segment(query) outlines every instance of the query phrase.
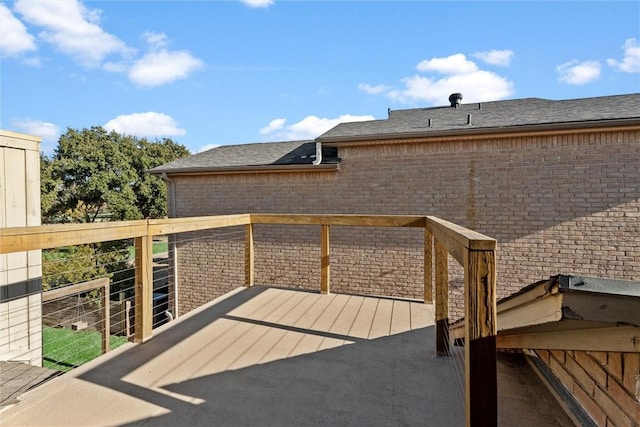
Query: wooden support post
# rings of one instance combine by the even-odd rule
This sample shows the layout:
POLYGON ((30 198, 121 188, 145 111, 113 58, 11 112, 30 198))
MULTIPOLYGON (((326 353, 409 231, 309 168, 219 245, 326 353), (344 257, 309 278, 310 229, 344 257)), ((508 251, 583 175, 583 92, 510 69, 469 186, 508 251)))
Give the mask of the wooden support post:
POLYGON ((449 356, 448 315, 448 252, 437 240, 435 246, 435 276, 436 298, 435 316, 436 324, 436 352, 437 356, 449 356))
POLYGON ((144 342, 152 337, 153 309, 153 271, 152 248, 152 236, 136 237, 134 242, 135 248, 135 339, 136 342, 144 342))
POLYGON ((327 225, 322 225, 321 228, 321 294, 330 294, 330 227, 327 225))
POLYGON ((110 289, 109 282, 107 282, 102 289, 102 303, 103 307, 102 312, 102 320, 101 324, 102 336, 102 354, 109 352, 110 348, 110 289))
POLYGON ((245 286, 250 287, 254 285, 254 273, 255 275, 254 266, 254 224, 246 224, 245 227, 245 286))
POLYGON ((496 335, 497 331, 496 320, 497 315, 496 304, 496 265, 495 250, 480 251, 468 250, 465 254, 464 267, 465 275, 465 367, 466 389, 466 426, 497 426, 497 389, 496 366, 496 335))
POLYGON ((131 301, 127 299, 124 303, 124 308, 125 318, 124 322, 126 333, 126 337, 130 339, 131 333, 131 301))
POLYGON ((425 227, 424 234, 424 303, 432 303, 433 301, 432 289, 433 283, 433 236, 429 230, 425 227))

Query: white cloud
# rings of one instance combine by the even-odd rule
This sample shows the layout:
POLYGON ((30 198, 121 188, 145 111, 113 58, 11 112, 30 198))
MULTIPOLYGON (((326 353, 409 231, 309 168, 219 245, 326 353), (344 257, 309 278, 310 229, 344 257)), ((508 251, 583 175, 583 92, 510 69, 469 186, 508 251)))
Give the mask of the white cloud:
POLYGON ((216 148, 220 146, 219 144, 209 144, 205 145, 196 150, 196 153, 199 153, 210 150, 211 149, 216 148))
POLYGON ((142 113, 135 113, 127 115, 120 115, 106 123, 103 127, 109 131, 113 130, 121 134, 131 135, 139 137, 152 137, 175 136, 187 134, 185 130, 180 128, 174 119, 170 116, 162 113, 154 112, 146 112, 142 113))
POLYGON ((374 116, 366 115, 361 116, 353 115, 342 115, 336 118, 331 119, 327 118, 320 118, 312 115, 306 117, 300 121, 291 125, 284 127, 284 123, 287 119, 276 119, 271 122, 269 126, 262 128, 260 133, 264 135, 269 135, 269 140, 299 140, 314 139, 340 123, 360 121, 374 120, 374 116), (282 121, 279 128, 274 127, 272 131, 268 133, 262 131, 271 127, 271 124, 277 120, 282 121))
POLYGON ((285 118, 276 118, 270 122, 268 126, 264 127, 259 130, 260 134, 265 135, 272 133, 283 128, 285 123, 287 119, 285 118))
POLYGON ((109 61, 111 62, 105 62, 103 65, 102 69, 106 71, 117 73, 121 73, 126 72, 129 66, 125 61, 113 62, 109 61))
POLYGON ((368 94, 377 95, 377 94, 381 94, 391 89, 389 86, 383 85, 378 85, 374 86, 364 83, 362 83, 358 85, 358 89, 368 94))
MULTIPOLYGON (((148 53, 134 61, 136 54, 135 50, 116 37, 100 27, 100 16, 102 12, 98 9, 89 9, 78 0, 43 1, 16 0, 15 9, 27 23, 44 28, 37 37, 50 43, 84 67, 102 67, 106 72, 127 73, 130 80, 140 86, 158 86, 188 77, 190 73, 203 67, 203 62, 187 51, 171 51, 166 48, 169 39, 165 33, 148 31, 143 33, 142 37, 150 47, 148 53)), ((0 27, 0 53, 35 49, 34 37, 27 33, 26 27, 1 3, 2 23, 0 27)), ((35 66, 40 62, 33 58, 24 64, 35 66)))
POLYGON ((12 127, 18 131, 24 133, 42 138, 43 143, 48 142, 55 142, 59 139, 60 133, 60 128, 56 125, 45 121, 27 118, 28 119, 18 119, 12 120, 12 127))
POLYGON ((190 73, 203 67, 203 62, 186 51, 168 51, 165 49, 160 49, 162 50, 150 52, 134 63, 133 67, 129 71, 128 75, 131 81, 141 86, 159 86, 177 80, 186 78, 190 73))
POLYGON ((22 64, 33 67, 40 67, 42 66, 42 62, 40 58, 36 57, 27 57, 29 58, 24 58, 21 62, 22 64))
POLYGON ((568 62, 557 66, 557 71, 559 75, 559 81, 572 85, 582 85, 593 82, 600 77, 601 65, 598 61, 585 61, 581 62, 575 59, 568 62))
POLYGON ((434 105, 448 104, 449 94, 459 92, 463 94, 465 102, 483 102, 506 98, 513 93, 513 84, 506 79, 488 71, 479 70, 471 74, 455 75, 443 78, 437 80, 417 75, 403 79, 405 88, 390 91, 386 94, 393 100, 404 103, 423 102, 434 105))
POLYGON ((242 3, 250 7, 255 8, 266 8, 274 4, 274 0, 240 0, 242 3))
MULTIPOLYGON (((422 61, 416 66, 417 70, 425 74, 418 74, 400 79, 400 87, 393 87, 385 85, 371 85, 363 83, 357 87, 366 93, 383 95, 396 102, 406 104, 446 105, 450 94, 459 92, 463 93, 465 102, 483 102, 504 99, 514 94, 514 84, 507 78, 492 72, 480 69, 476 63, 470 60, 464 54, 460 53, 445 57, 437 57, 422 61)), ((494 55, 492 60, 496 60, 501 55, 494 55)), ((508 55, 500 54, 504 57, 508 55)))
POLYGON ((464 54, 455 54, 448 57, 442 58, 433 58, 429 60, 423 60, 416 66, 416 70, 424 72, 429 71, 434 71, 443 74, 469 74, 478 70, 477 65, 472 61, 468 60, 464 54))
POLYGON ((157 49, 164 47, 168 44, 168 39, 165 33, 149 32, 142 33, 145 40, 152 48, 157 49))
POLYGON ((477 52, 471 55, 489 64, 500 66, 509 66, 514 55, 514 52, 510 50, 493 50, 489 51, 477 52))
POLYGON ((3 25, 0 25, 0 56, 12 56, 31 51, 36 50, 34 38, 27 30, 23 23, 13 15, 13 14, 4 4, 0 3, 0 21, 3 25))
POLYGON ((640 45, 635 38, 628 38, 623 45, 624 55, 623 60, 619 62, 614 59, 608 59, 606 64, 620 71, 631 73, 635 73, 640 72, 640 45))
POLYGON ((111 54, 129 56, 133 50, 115 36, 106 32, 98 25, 101 11, 96 9, 92 10, 88 9, 78 1, 40 1, 18 0, 15 4, 15 9, 27 22, 45 28, 38 37, 50 43, 85 67, 99 67, 104 59, 111 54))

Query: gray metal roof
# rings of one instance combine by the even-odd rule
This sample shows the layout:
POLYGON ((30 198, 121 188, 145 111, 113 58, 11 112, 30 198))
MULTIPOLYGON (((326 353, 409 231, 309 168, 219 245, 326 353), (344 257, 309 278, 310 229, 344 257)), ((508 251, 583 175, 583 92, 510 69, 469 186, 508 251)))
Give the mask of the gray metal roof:
POLYGON ((530 98, 479 103, 462 103, 456 108, 450 106, 401 110, 390 110, 388 119, 359 122, 342 123, 317 138, 322 142, 331 142, 363 140, 373 136, 377 139, 394 135, 426 135, 444 132, 471 132, 483 130, 513 129, 518 127, 555 124, 564 125, 589 122, 634 119, 640 118, 640 93, 631 94, 557 101, 537 98, 530 98))
POLYGON ((218 168, 227 168, 251 166, 278 166, 311 164, 315 159, 315 142, 310 140, 298 141, 278 142, 220 146, 188 157, 179 159, 167 164, 149 170, 150 173, 175 172, 196 169, 207 169, 214 170, 218 168))

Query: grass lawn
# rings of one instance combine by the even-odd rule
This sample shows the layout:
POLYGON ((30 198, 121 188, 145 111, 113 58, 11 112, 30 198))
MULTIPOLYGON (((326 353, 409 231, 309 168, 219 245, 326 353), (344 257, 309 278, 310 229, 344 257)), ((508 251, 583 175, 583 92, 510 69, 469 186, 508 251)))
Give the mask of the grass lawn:
MULTIPOLYGON (((69 250, 65 248, 58 248, 60 249, 48 250, 43 251, 43 256, 46 260, 51 261, 55 261, 67 258, 69 253, 69 250)), ((153 254, 164 253, 168 252, 168 242, 165 241, 153 242, 153 254)), ((134 258, 135 254, 135 250, 134 246, 127 247, 129 259, 134 258)))
MULTIPOLYGON (((163 253, 168 252, 168 242, 164 242, 160 241, 162 242, 154 242, 153 245, 153 254, 163 253)), ((130 259, 135 257, 135 250, 134 246, 129 246, 128 249, 129 253, 129 257, 130 259)))
MULTIPOLYGON (((75 331, 65 328, 56 328, 47 326, 43 326, 43 366, 52 369, 63 371, 68 371, 89 361, 101 355, 101 333, 94 331, 75 331)), ((110 348, 113 349, 127 342, 127 338, 118 336, 110 336, 110 348)))
POLYGON ((153 245, 153 254, 163 253, 168 252, 168 242, 164 241, 165 242, 160 241, 162 242, 154 242, 153 245))

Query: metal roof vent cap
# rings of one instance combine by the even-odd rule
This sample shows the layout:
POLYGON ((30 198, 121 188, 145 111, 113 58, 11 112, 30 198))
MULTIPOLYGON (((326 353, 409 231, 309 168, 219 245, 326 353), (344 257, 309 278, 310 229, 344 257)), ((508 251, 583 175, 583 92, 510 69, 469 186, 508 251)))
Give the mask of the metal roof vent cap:
POLYGON ((463 97, 461 93, 454 93, 449 96, 449 101, 451 105, 451 107, 458 108, 458 107, 460 104, 463 97))

